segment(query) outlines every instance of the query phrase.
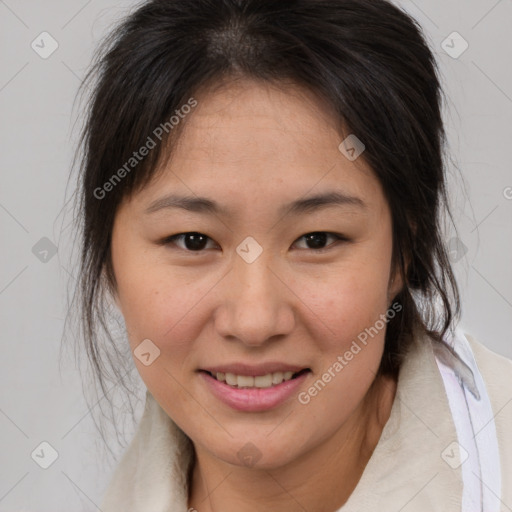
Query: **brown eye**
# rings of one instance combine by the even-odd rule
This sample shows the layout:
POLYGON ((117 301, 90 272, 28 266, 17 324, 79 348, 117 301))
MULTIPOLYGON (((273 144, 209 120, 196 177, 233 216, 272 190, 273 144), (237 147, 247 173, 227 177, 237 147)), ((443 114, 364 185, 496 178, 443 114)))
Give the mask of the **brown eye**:
POLYGON ((172 244, 173 245, 177 245, 182 249, 193 252, 200 252, 206 247, 209 240, 211 240, 209 237, 201 233, 195 232, 188 232, 174 235, 166 238, 163 242, 166 245, 172 244), (175 242, 180 241, 182 242, 182 246, 181 246, 175 242))
POLYGON ((321 252, 327 250, 332 246, 337 244, 336 242, 341 241, 347 241, 348 239, 342 235, 332 233, 324 232, 313 232, 302 236, 298 240, 304 239, 307 245, 306 249, 309 249, 317 252, 321 252), (325 247, 326 243, 330 237, 336 241, 325 247))

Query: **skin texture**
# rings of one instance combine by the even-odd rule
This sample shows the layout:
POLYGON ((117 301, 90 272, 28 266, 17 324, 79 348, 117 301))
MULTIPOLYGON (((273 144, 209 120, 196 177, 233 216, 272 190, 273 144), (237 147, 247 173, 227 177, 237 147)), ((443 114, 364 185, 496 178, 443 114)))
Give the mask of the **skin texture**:
POLYGON ((193 441, 197 456, 191 480, 189 504, 200 512, 234 510, 334 511, 344 504, 357 484, 389 416, 396 390, 395 381, 374 379, 383 353, 385 327, 305 406, 294 397, 273 410, 261 412, 237 412, 213 397, 196 370, 209 365, 236 362, 255 363, 278 361, 312 369, 300 391, 305 391, 347 351, 357 336, 387 311, 401 287, 401 279, 392 277, 392 228, 390 211, 378 181, 361 157, 352 163, 339 151, 340 133, 326 106, 309 92, 297 87, 262 84, 243 80, 196 96, 199 105, 188 116, 174 153, 153 182, 124 201, 117 212, 112 237, 112 261, 118 287, 116 301, 125 319, 132 351, 146 338, 160 348, 160 356, 148 367, 133 357, 139 373, 157 402, 193 441), (169 193, 208 197, 231 211, 230 215, 192 212, 169 207, 147 215, 143 212, 151 203, 169 193), (297 215, 278 213, 281 206, 297 199, 334 190, 360 198, 366 206, 331 206, 297 215), (188 251, 183 238, 164 245, 158 242, 172 235, 197 231, 210 238, 202 251, 188 251), (264 250, 250 265, 237 254, 236 247, 250 235, 264 250), (349 241, 328 237, 320 254, 303 236, 313 232, 339 233, 349 241), (247 468, 236 454, 250 441, 262 455, 255 465, 247 468))

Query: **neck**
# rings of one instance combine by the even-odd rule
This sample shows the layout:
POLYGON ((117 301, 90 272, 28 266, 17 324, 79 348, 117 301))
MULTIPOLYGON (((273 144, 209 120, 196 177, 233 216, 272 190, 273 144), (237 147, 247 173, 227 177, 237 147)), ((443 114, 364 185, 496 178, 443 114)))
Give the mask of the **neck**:
POLYGON ((215 512, 227 510, 236 510, 240 512, 252 512, 267 510, 330 512, 344 505, 356 487, 377 444, 390 414, 396 391, 396 383, 394 379, 382 377, 375 381, 365 398, 347 422, 321 444, 285 466, 269 470, 234 466, 216 458, 211 453, 196 447, 196 460, 192 471, 189 489, 189 510, 195 509, 199 512, 215 512))

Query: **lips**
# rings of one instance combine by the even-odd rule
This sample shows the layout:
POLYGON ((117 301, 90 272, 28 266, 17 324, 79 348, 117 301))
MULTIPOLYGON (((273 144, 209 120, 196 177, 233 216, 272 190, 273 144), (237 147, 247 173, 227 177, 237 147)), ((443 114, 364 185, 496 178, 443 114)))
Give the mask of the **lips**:
POLYGON ((277 362, 270 362, 257 365, 251 365, 240 363, 227 364, 205 367, 200 369, 214 375, 218 373, 230 373, 239 376, 250 376, 255 377, 280 372, 284 373, 291 372, 294 374, 309 368, 306 366, 293 365, 277 362))
POLYGON ((242 363, 234 363, 210 366, 197 370, 210 393, 219 400, 233 409, 243 412, 260 412, 275 408, 287 402, 293 395, 297 393, 311 374, 311 369, 305 366, 278 362, 269 362, 253 365, 242 363))
MULTIPOLYGON (((301 388, 305 385, 311 374, 309 369, 304 368, 295 373, 288 370, 292 375, 289 380, 283 380, 278 384, 267 386, 256 386, 254 381, 260 377, 266 377, 268 374, 261 376, 253 376, 232 374, 232 376, 237 378, 237 385, 231 385, 214 377, 209 371, 201 370, 198 373, 208 392, 214 397, 232 409, 242 412, 261 412, 270 410, 285 404, 294 396, 298 394, 301 388), (242 378, 242 384, 250 384, 249 379, 253 379, 253 386, 238 386, 238 379, 242 378)), ((256 370, 252 366, 252 373, 266 370, 256 370)), ((223 372, 216 372, 216 375, 221 374, 223 372)), ((223 369, 234 367, 230 366, 223 369)))
POLYGON ((240 363, 211 367, 200 371, 208 373, 211 377, 232 387, 237 388, 256 388, 263 389, 278 385, 282 383, 290 380, 302 372, 308 371, 310 369, 294 365, 273 362, 257 365, 249 365, 240 363))
POLYGON ((284 382, 288 381, 304 372, 309 371, 305 369, 299 372, 295 373, 291 371, 283 372, 275 372, 260 376, 237 375, 232 373, 227 373, 217 372, 214 374, 206 372, 218 381, 223 382, 230 386, 238 388, 251 388, 253 387, 263 389, 278 385, 284 382))

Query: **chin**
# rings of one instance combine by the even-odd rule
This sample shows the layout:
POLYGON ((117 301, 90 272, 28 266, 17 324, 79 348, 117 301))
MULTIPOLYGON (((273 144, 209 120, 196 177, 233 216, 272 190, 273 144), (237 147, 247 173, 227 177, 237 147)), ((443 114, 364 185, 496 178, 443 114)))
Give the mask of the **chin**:
POLYGON ((304 446, 302 443, 298 443, 292 432, 287 433, 279 437, 275 436, 271 440, 266 428, 264 433, 254 433, 254 436, 247 432, 242 436, 234 438, 230 437, 225 445, 212 450, 213 442, 208 443, 210 453, 216 458, 228 463, 236 466, 262 470, 274 470, 286 466, 301 456, 304 446), (296 451, 298 446, 302 447, 301 452, 296 451))

